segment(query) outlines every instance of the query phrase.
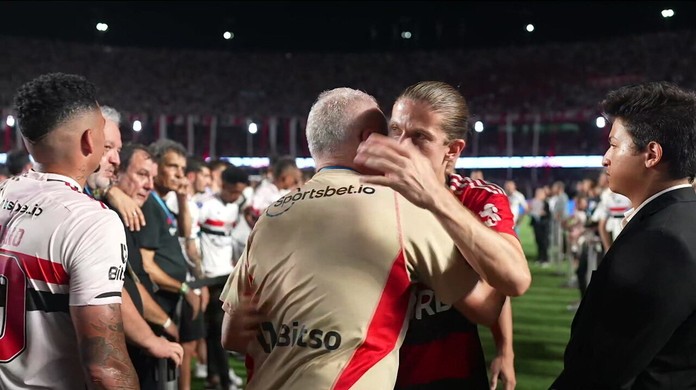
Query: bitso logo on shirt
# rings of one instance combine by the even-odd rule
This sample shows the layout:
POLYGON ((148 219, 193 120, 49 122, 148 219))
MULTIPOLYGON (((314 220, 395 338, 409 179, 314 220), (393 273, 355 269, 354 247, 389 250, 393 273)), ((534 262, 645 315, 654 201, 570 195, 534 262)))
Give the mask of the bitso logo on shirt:
POLYGON ((325 349, 331 351, 338 349, 341 344, 341 334, 335 331, 327 331, 320 329, 310 329, 297 321, 293 321, 291 325, 281 324, 277 330, 271 322, 263 322, 259 333, 257 339, 266 353, 270 353, 276 347, 296 347, 316 349, 325 349))

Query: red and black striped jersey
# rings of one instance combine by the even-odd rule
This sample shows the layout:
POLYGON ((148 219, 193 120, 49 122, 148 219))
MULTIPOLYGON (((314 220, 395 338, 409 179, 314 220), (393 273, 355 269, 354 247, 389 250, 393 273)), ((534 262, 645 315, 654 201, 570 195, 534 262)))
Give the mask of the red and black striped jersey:
MULTIPOLYGON (((414 305, 408 331, 400 352, 400 363, 396 389, 405 390, 474 389, 489 389, 484 358, 476 325, 471 322, 450 305, 442 303, 433 291, 424 285, 419 285, 415 292, 414 305)), ((509 205, 508 198, 503 189, 496 185, 483 180, 475 180, 457 175, 451 175, 448 179, 449 188, 465 207, 478 216, 482 223, 498 232, 515 235, 513 218, 509 205)))

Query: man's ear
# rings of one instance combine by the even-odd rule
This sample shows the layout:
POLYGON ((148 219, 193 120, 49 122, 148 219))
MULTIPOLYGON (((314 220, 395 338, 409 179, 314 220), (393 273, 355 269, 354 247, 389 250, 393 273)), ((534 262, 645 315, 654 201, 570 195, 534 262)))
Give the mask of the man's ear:
POLYGON ((658 143, 654 141, 650 141, 646 147, 645 166, 647 168, 651 168, 656 166, 662 160, 663 152, 662 146, 658 143))
POLYGON ((445 160, 449 161, 453 161, 457 160, 460 156, 466 145, 466 141, 462 139, 455 139, 449 142, 448 150, 445 156, 445 160))
POLYGON ((93 136, 93 133, 91 129, 87 129, 81 134, 80 141, 81 150, 84 156, 88 156, 93 153, 94 153, 95 147, 93 136))
POLYGON ((367 140, 371 134, 377 134, 386 135, 382 133, 379 129, 375 128, 364 128, 360 133, 360 142, 363 142, 367 140))

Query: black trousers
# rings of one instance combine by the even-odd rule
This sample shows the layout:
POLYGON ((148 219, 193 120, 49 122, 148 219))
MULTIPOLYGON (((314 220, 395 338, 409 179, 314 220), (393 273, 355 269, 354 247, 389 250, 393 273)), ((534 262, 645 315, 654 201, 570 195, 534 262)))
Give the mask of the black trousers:
POLYGON ((537 221, 533 224, 533 228, 538 251, 538 261, 543 262, 548 261, 549 232, 549 226, 548 222, 537 221))
POLYGON ((221 330, 224 313, 221 303, 218 298, 221 294, 225 284, 223 284, 209 286, 210 302, 205 313, 207 326, 207 339, 206 339, 208 358, 208 378, 215 376, 219 376, 222 388, 227 388, 230 384, 228 355, 222 346, 221 341, 221 330))

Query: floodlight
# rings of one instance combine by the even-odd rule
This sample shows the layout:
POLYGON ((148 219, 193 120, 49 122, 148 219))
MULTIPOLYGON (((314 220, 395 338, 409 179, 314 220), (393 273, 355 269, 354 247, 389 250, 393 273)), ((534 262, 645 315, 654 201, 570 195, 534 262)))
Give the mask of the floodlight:
POLYGON ((595 122, 597 127, 600 128, 604 128, 606 125, 606 121, 604 117, 600 116, 596 118, 596 122, 595 122))

